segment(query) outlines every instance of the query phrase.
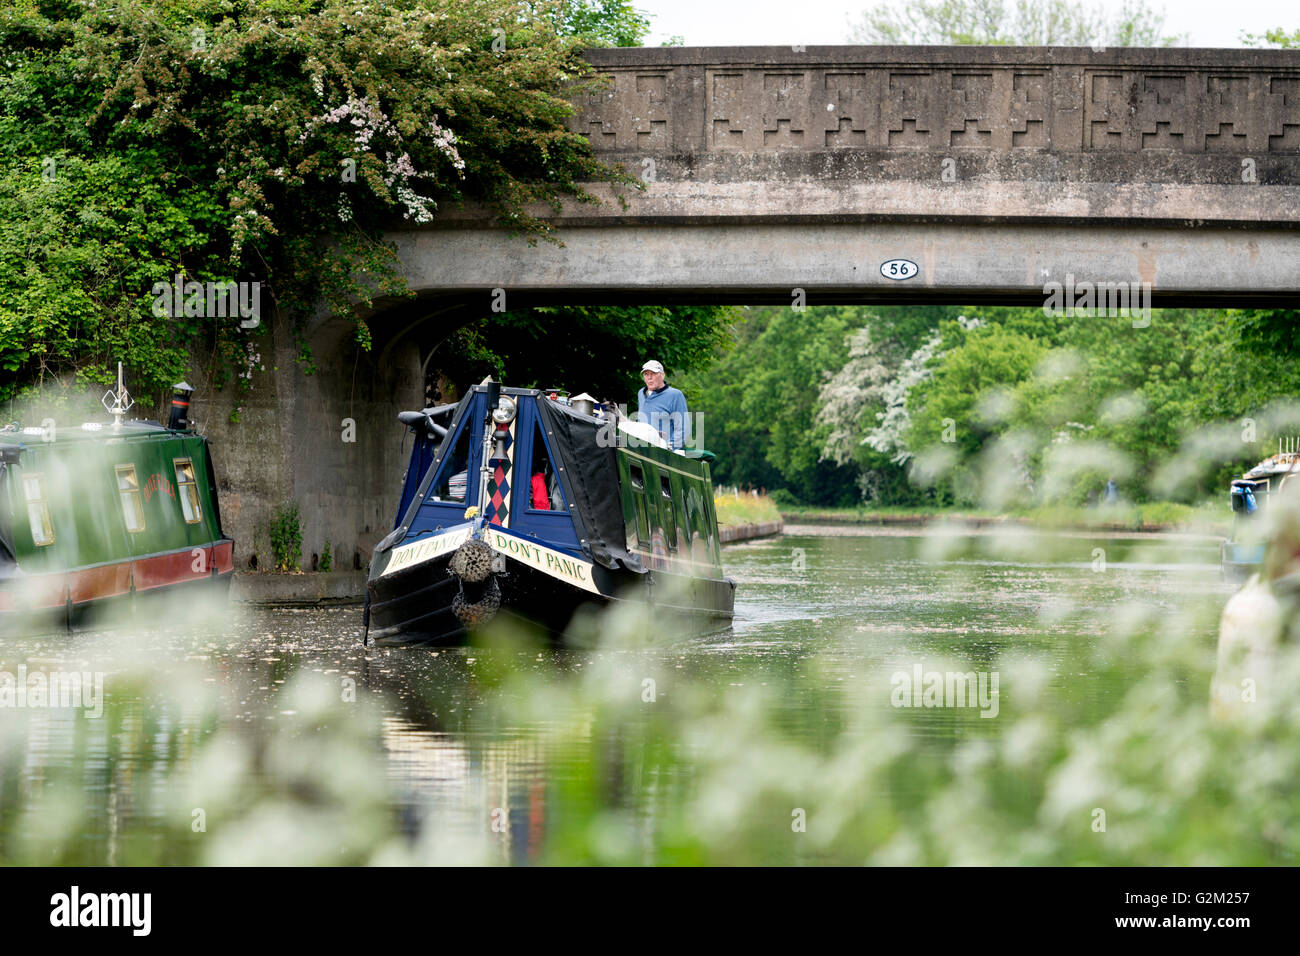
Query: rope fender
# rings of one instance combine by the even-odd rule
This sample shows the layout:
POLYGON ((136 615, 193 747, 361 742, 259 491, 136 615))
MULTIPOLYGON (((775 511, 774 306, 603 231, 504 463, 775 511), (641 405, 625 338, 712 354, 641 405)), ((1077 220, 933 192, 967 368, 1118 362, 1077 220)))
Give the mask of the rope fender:
POLYGON ((480 540, 472 538, 463 543, 453 554, 448 565, 449 572, 458 578, 459 589, 451 604, 452 611, 467 628, 480 627, 492 620, 501 604, 501 593, 495 577, 492 573, 492 564, 495 553, 489 545, 480 540))
POLYGON ((480 583, 490 576, 494 552, 488 544, 476 538, 469 538, 453 554, 448 565, 450 572, 465 582, 480 583))

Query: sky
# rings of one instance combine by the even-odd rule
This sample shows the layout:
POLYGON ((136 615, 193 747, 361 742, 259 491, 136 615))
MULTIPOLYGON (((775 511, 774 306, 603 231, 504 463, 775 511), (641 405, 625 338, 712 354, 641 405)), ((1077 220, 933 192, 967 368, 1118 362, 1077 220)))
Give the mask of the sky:
MULTIPOLYGON (((635 0, 635 7, 651 15, 652 31, 645 44, 654 47, 672 36, 682 36, 688 46, 786 45, 790 44, 829 45, 849 43, 849 21, 874 4, 864 0, 672 0, 635 0)), ((1300 0, 1238 0, 1233 4, 1220 0, 1178 0, 1165 4, 1149 1, 1146 6, 1166 13, 1164 34, 1186 34, 1184 45, 1194 47, 1242 46, 1239 37, 1242 32, 1257 33, 1279 26, 1291 31, 1300 26, 1300 0)), ((1097 0, 1109 12, 1117 12, 1124 0, 1097 0)), ((901 5, 906 0, 883 0, 888 6, 901 5)))

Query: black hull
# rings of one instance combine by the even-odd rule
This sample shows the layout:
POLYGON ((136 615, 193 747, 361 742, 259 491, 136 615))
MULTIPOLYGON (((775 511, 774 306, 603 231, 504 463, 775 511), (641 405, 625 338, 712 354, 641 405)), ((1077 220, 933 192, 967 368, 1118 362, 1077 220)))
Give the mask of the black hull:
MULTIPOLYGON (((559 642, 577 611, 584 607, 601 607, 624 601, 644 603, 648 613, 668 612, 690 619, 700 632, 726 626, 733 614, 735 585, 733 581, 688 577, 653 571, 641 574, 596 568, 598 595, 521 564, 508 561, 506 572, 495 576, 502 597, 498 616, 512 617, 536 627, 550 639, 559 642), (656 594, 674 596, 657 600, 656 594)), ((369 641, 381 645, 456 645, 465 643, 471 634, 452 610, 452 602, 459 592, 459 581, 448 571, 449 554, 405 570, 368 581, 366 621, 369 641)))

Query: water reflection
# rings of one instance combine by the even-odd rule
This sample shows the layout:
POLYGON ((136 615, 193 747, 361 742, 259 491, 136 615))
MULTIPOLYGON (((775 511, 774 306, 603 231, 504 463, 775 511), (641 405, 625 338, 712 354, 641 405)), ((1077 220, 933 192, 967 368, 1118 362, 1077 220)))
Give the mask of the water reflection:
MULTIPOLYGON (((251 862, 792 862, 843 861, 844 848, 818 838, 792 844, 787 790, 803 785, 820 810, 862 830, 864 855, 907 863, 980 849, 935 851, 921 835, 946 813, 951 772, 977 779, 992 750, 1024 763, 1024 779, 1006 775, 1000 812, 1022 805, 1028 832, 1045 797, 1044 739, 1104 719, 1149 672, 1152 653, 1136 652, 1132 636, 1163 621, 1212 669, 1216 616, 1231 589, 1219 576, 1217 538, 939 531, 928 536, 874 528, 809 528, 727 548, 728 571, 738 582, 735 626, 708 637, 594 651, 556 648, 506 633, 487 646, 442 650, 362 648, 359 608, 238 610, 206 628, 0 640, 0 669, 104 671, 108 703, 103 719, 91 720, 74 710, 0 710, 0 860, 7 862, 110 863, 251 862), (892 708, 890 676, 917 666, 936 671, 1002 672, 998 719, 983 719, 976 708, 892 708), (862 780, 876 781, 880 792, 850 792, 862 780)), ((1069 849, 1029 846, 998 850, 1026 861, 1071 862, 1069 849)), ((1182 688, 1192 700, 1205 676, 1194 661, 1182 688)))

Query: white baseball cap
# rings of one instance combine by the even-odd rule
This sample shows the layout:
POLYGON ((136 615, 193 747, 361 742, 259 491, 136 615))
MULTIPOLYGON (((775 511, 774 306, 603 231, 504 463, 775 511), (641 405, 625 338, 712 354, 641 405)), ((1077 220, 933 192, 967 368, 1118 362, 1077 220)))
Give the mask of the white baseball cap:
POLYGON ((662 364, 655 360, 649 360, 642 366, 642 371, 650 371, 661 374, 664 372, 664 368, 662 364))

